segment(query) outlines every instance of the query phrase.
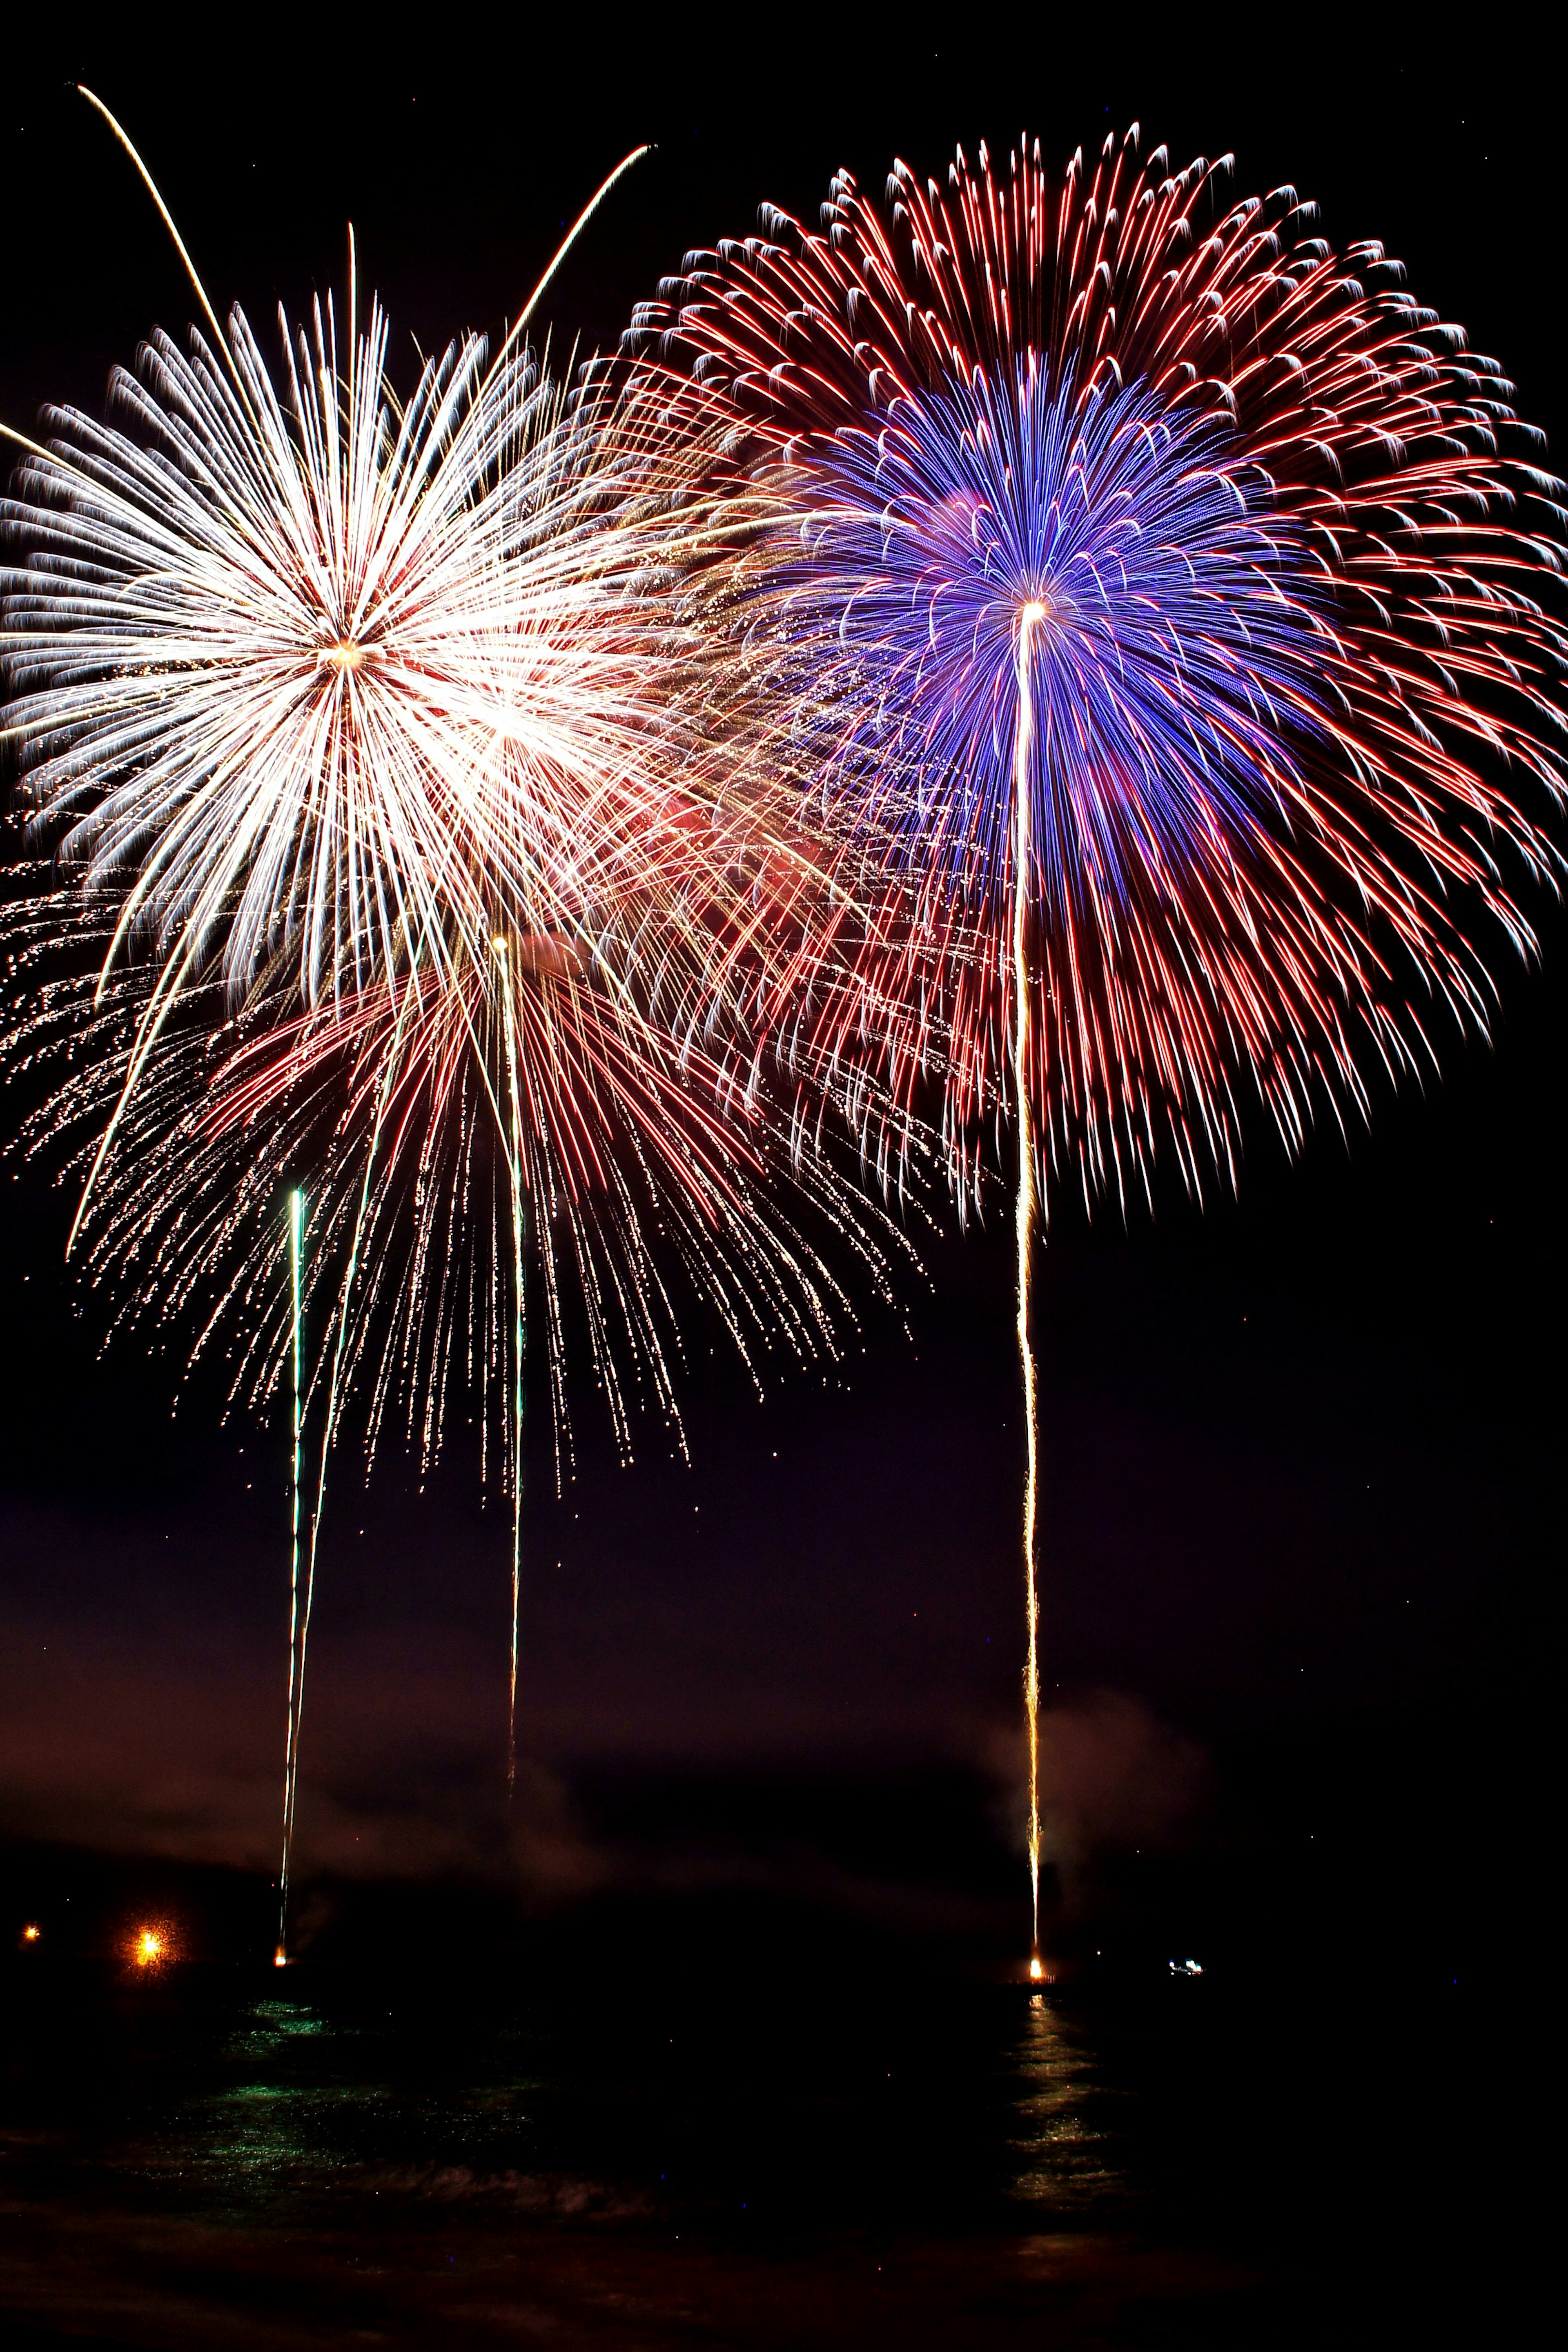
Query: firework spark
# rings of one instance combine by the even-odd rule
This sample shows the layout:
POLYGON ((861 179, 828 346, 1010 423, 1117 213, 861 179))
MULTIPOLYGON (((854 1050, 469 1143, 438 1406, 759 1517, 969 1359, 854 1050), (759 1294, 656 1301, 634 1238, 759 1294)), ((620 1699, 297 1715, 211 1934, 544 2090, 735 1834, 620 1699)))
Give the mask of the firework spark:
POLYGON ((27 538, 27 573, 8 583, 9 728, 22 763, 24 793, 89 892, 119 898, 104 973, 135 944, 157 961, 126 1086, 132 1087, 182 992, 217 970, 233 1003, 286 963, 304 1002, 366 982, 397 958, 406 931, 444 946, 453 916, 474 932, 482 920, 448 855, 466 776, 454 755, 454 707, 477 691, 472 656, 488 517, 475 493, 496 453, 485 443, 494 411, 479 398, 485 347, 470 337, 426 366, 410 404, 395 421, 385 378, 387 321, 376 306, 363 339, 353 331, 342 398, 331 299, 296 347, 284 326, 289 401, 280 400, 241 313, 220 353, 195 335, 188 357, 160 335, 147 347, 144 384, 117 373, 110 396, 144 441, 71 412, 51 415, 56 446, 27 456, 5 515, 27 538))
POLYGON ((473 333, 423 365, 411 398, 398 402, 387 373, 388 320, 377 301, 361 337, 352 234, 343 369, 331 296, 297 336, 279 308, 286 391, 280 394, 241 310, 222 329, 150 173, 113 115, 85 90, 136 165, 184 260, 213 336, 193 332, 188 354, 156 332, 142 354, 145 382, 116 370, 110 402, 124 426, 50 410, 48 447, 8 434, 27 453, 3 518, 27 543, 27 571, 5 583, 10 735, 37 824, 90 892, 119 900, 103 978, 136 942, 156 963, 121 1097, 83 1192, 83 1210, 128 1098, 181 994, 218 970, 231 1004, 289 968, 307 1004, 394 968, 414 935, 428 957, 485 937, 483 894, 454 841, 483 850, 495 812, 466 751, 464 717, 491 695, 484 652, 509 496, 502 434, 512 429, 536 372, 521 331, 573 239, 640 149, 616 168, 573 228, 493 363, 473 333))
POLYGON ((671 606, 668 583, 704 558, 707 506, 692 493, 716 431, 710 402, 590 367, 570 390, 542 375, 515 332, 496 362, 471 336, 422 369, 412 401, 395 402, 380 307, 359 335, 353 282, 342 361, 330 300, 274 385, 242 314, 182 354, 155 338, 142 383, 114 380, 122 427, 61 413, 49 447, 30 445, 5 519, 26 553, 5 584, 11 726, 38 830, 55 830, 71 880, 16 910, 8 929, 21 1003, 6 1045, 13 1068, 66 1073, 25 1132, 87 1175, 73 1235, 89 1278, 115 1283, 123 1323, 149 1314, 194 1326, 191 1358, 228 1344, 235 1399, 265 1399, 295 1365, 296 1449, 285 1871, 292 1838, 305 1664, 329 1453, 355 1386, 365 1399, 368 1454, 392 1410, 427 1464, 457 1383, 503 1399, 512 1501, 512 1690, 515 1711, 528 1265, 540 1269, 557 1444, 567 1435, 563 1281, 575 1288, 623 1449, 638 1391, 677 1423, 678 1278, 717 1312, 757 1378, 773 1346, 828 1354, 848 1298, 802 1225, 762 1196, 772 1177, 880 1268, 876 1226, 817 1155, 799 1106, 771 1103, 742 1000, 816 875, 782 836, 780 795, 724 793, 711 778, 686 678, 700 648, 671 606), (300 1519, 300 1424, 317 1400, 321 1463, 307 1548, 300 1519), (288 1293, 276 1283, 278 1199, 305 1173, 290 1213, 288 1293), (299 1391, 304 1314, 330 1339, 299 1391))
POLYGON ((1562 498, 1497 366, 1410 296, 1380 246, 1331 251, 1293 189, 1233 202, 1224 163, 1171 173, 1163 150, 1140 164, 1136 130, 1054 186, 1026 142, 999 168, 958 155, 944 190, 896 165, 883 215, 841 173, 817 234, 765 207, 760 237, 694 256, 636 320, 628 348, 696 377, 748 419, 756 459, 742 523, 756 536, 730 584, 725 623, 742 647, 759 741, 804 778, 802 814, 880 865, 884 899, 848 969, 819 975, 803 1049, 826 1064, 874 1056, 898 1104, 940 1066, 947 1149, 961 1201, 979 1186, 978 1129, 1010 1109, 1017 1129, 1018 1320, 1030 1448, 1025 1508, 1032 1879, 1037 1921, 1036 1440, 1029 1307, 1035 1202, 1065 1178, 1125 1202, 1169 1146, 1194 1193, 1213 1169, 1234 1182, 1243 1107, 1258 1095, 1293 1149, 1320 1099, 1369 1109, 1368 1074, 1434 1066, 1438 1017, 1485 1032, 1496 953, 1533 950, 1521 891, 1561 875, 1563 625, 1544 604, 1561 571, 1562 498))

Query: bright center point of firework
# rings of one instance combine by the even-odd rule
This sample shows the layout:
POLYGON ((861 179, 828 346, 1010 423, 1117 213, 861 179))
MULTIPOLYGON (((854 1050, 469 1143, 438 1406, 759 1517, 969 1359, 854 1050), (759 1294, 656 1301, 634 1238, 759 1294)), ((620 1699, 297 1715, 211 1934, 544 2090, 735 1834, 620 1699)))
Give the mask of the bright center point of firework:
POLYGON ((36 1924, 29 1924, 25 1927, 23 1932, 25 1941, 33 1942, 39 1940, 41 1930, 36 1924))
POLYGON ((279 1943, 275 1950, 274 1958, 274 1967, 281 1969, 288 1965, 286 1949, 283 1944, 279 1943))
POLYGON ((1045 623, 1047 616, 1047 608, 1044 601, 1033 600, 1023 605, 1020 612, 1020 635, 1026 635, 1045 623))
POLYGON ((1031 1958, 1029 1965, 1029 1977, 1032 1981, 1041 1981, 1044 1978, 1044 1971, 1042 1960, 1037 1952, 1031 1958))
POLYGON ((321 657, 326 666, 341 674, 347 671, 356 671, 362 667, 366 658, 366 649, 353 639, 342 639, 327 647, 321 657))
POLYGON ((144 1929, 139 1937, 136 1945, 136 1957, 141 1965, 149 1966, 157 1960, 163 1950, 163 1939, 152 1929, 144 1929))

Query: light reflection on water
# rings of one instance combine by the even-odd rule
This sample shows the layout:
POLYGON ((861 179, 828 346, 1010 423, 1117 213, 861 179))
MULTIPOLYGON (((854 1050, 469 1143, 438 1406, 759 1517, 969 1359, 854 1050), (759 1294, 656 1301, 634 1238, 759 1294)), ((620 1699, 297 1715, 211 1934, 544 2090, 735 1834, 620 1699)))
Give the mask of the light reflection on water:
POLYGON ((483 2080, 466 2075, 421 2089, 397 2079, 400 2053, 395 2040, 326 2016, 302 2002, 271 1999, 247 2008, 221 2043, 219 2058, 230 2079, 195 2093, 183 2105, 170 2145, 185 2173, 203 2177, 226 2201, 239 2206, 353 2185, 376 2194, 390 2185, 418 2191, 424 2182, 499 2167, 507 2180, 525 2119, 521 2103, 536 2079, 515 2073, 518 2036, 502 2029, 490 2037, 475 2062, 483 2080))
POLYGON ((221 2047, 220 2063, 244 2068, 243 2077, 190 2103, 181 2137, 197 2169, 219 2187, 245 2200, 299 2184, 305 2172, 324 2173, 335 2169, 326 2126, 331 2110, 343 2105, 346 2094, 340 2085, 300 2085, 278 2077, 288 2065, 294 2043, 321 2041, 331 2031, 325 2019, 309 2008, 279 2000, 266 2000, 244 2013, 221 2047))
POLYGON ((326 2021, 311 2010, 276 2000, 258 2001, 250 2012, 247 2024, 231 2037, 228 2047, 232 2054, 270 2054, 289 2040, 320 2036, 328 2031, 326 2021))
MULTIPOLYGON (((565 2193, 557 2146, 561 2113, 581 2108, 583 2085, 539 2073, 537 2047, 517 2028, 499 2025, 437 2082, 408 2080, 391 2021, 384 2032, 328 2016, 298 1999, 258 2000, 234 2019, 221 2043, 220 2079, 193 2089, 164 2135, 161 2157, 232 2207, 357 2187, 374 2195, 491 2196, 536 2206, 547 2174, 551 2203, 565 2193)), ((1085 2021, 1037 1993, 995 2049, 1004 2099, 996 2180, 1005 2202, 1033 2208, 1039 2221, 1084 2220, 1126 2203, 1130 2186, 1115 2150, 1116 2089, 1108 2083, 1085 2021)), ((640 2205, 644 2188, 626 2179, 623 2191, 640 2205)), ((832 2117, 818 2114, 817 2129, 832 2129, 832 2117)))
POLYGON ((1127 2180, 1112 2158, 1110 2135, 1097 2118, 1110 2098, 1082 2027, 1061 2014, 1047 1995, 1032 1994, 1014 2057, 1021 2089, 1014 2104, 1018 2127, 1009 2145, 1016 2161, 1011 2193, 1019 2200, 1079 2215, 1126 2195, 1127 2180))
POLYGON ((106 2008, 100 2047, 127 2069, 117 2079, 84 2065, 74 2101, 62 2105, 58 2077, 38 2053, 39 2110, 69 2133, 75 2103, 82 2133, 73 2179, 79 2191, 88 2150, 104 2195, 168 2196, 227 2225, 288 2231, 365 2226, 420 2231, 465 2211, 477 2230, 539 2215, 714 2231, 1119 2229, 1147 2200, 1127 2136, 1131 2095, 1107 2059, 1095 2014, 1058 1993, 895 1984, 755 1990, 742 1979, 713 2002, 628 1998, 626 1988, 551 1988, 481 2003, 458 1983, 375 1998, 374 1990, 291 1986, 238 1998, 166 2002, 143 2036, 106 2008))
MULTIPOLYGON (((1093 2342, 1295 2342, 1277 2319, 1299 2309, 1303 2279, 1330 2280, 1323 2247, 1399 2244, 1447 2263, 1451 2081, 1428 2104, 1435 2019, 1421 2011, 1426 2039, 1394 2042, 1387 2008, 1359 2012, 1219 2003, 1224 1979, 1158 1984, 1144 1997, 864 1975, 795 1982, 710 1973, 684 1985, 536 1979, 520 1985, 315 1983, 173 1976, 145 1995, 71 1977, 27 1981, 0 2080, 0 2189, 25 2227, 0 2232, 0 2307, 66 2313, 64 2335, 119 2342, 122 2304, 174 2315, 159 2341, 254 2352, 254 2310, 324 2295, 366 2341, 516 2346, 522 2336, 602 2352, 609 2305, 668 2317, 638 2341, 684 2343, 690 2312, 712 2313, 710 2342, 741 2343, 765 2304, 769 2352, 890 2342, 947 2347, 1078 2342, 1075 2298, 1096 2297, 1093 2342), (1384 2121, 1361 2174, 1339 2118, 1352 2077, 1361 2113, 1384 2121), (1192 2311, 1231 2310, 1228 2334, 1168 2334, 1170 2296, 1192 2311), (245 2324, 241 2337, 211 2334, 211 2297, 245 2324), (1117 2332, 1128 2295, 1152 2332, 1117 2332), (1262 2280, 1275 2301, 1236 2317, 1262 2280), (1406 2190, 1389 2221, 1388 2179, 1406 2190), (1377 2231, 1345 2228, 1364 2209, 1377 2231)), ((317 2342, 279 2334, 279 2352, 317 2342)))

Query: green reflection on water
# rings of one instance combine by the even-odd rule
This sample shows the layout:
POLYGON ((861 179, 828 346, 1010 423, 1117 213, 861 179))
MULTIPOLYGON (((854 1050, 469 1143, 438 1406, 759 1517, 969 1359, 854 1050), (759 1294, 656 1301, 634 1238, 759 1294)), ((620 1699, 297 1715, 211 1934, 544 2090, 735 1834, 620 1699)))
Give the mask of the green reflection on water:
POLYGON ((381 2065, 397 2067, 399 2048, 363 2024, 345 2025, 298 2001, 270 2000, 255 2003, 236 2021, 220 2051, 226 2081, 209 2084, 184 2103, 186 2172, 203 2177, 230 2206, 305 2197, 361 2173, 372 2186, 390 2166, 399 2177, 454 2164, 516 2167, 533 2137, 529 2105, 541 2088, 537 2073, 521 2073, 525 2037, 503 2032, 487 2053, 467 2053, 480 2080, 444 2078, 440 2090, 382 2077, 381 2065))

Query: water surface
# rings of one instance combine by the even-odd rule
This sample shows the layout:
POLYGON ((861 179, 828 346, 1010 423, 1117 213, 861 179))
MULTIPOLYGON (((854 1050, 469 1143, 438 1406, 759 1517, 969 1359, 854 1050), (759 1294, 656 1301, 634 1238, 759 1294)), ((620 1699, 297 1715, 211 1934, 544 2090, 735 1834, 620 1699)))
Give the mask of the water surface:
POLYGON ((481 1978, 453 1958, 410 1968, 265 1970, 190 1964, 145 1981, 107 1963, 13 1970, 4 2105, 0 2295, 16 2342, 189 2347, 462 2344, 849 2346, 1254 2345, 1441 2338, 1471 2290, 1486 2194, 1476 2176, 1474 2072, 1462 1990, 1188 1979, 1156 1972, 1040 1991, 823 1946, 714 1963, 694 1933, 638 1964, 603 1951, 520 1952, 481 1978))

